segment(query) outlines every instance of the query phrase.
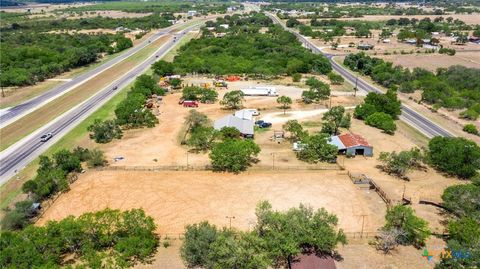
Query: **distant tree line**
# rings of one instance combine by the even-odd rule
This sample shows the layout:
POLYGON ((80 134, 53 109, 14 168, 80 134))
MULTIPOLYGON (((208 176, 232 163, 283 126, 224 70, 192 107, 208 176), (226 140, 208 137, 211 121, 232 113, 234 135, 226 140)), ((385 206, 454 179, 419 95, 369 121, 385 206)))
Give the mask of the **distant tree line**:
POLYGON ((400 92, 411 93, 417 90, 422 90, 422 100, 427 103, 451 109, 466 109, 461 114, 461 116, 468 119, 475 120, 480 116, 480 69, 473 68, 469 68, 462 66, 452 66, 448 68, 439 68, 436 73, 431 72, 420 68, 416 68, 411 71, 400 66, 395 66, 390 62, 386 62, 382 59, 370 57, 364 53, 350 54, 345 57, 344 64, 352 70, 357 71, 365 75, 370 76, 373 80, 386 87, 399 90, 400 92))
POLYGON ((254 22, 262 26, 268 26, 268 31, 264 33, 258 33, 259 27, 242 26, 253 22, 241 17, 228 23, 235 25, 240 24, 240 26, 229 28, 226 36, 219 38, 211 36, 207 30, 202 38, 193 40, 181 48, 179 54, 174 60, 175 73, 191 73, 230 74, 248 74, 261 76, 290 75, 297 73, 308 73, 313 72, 325 74, 331 72, 331 66, 327 59, 320 55, 313 54, 302 46, 294 35, 273 24, 270 18, 263 15, 252 15, 254 22))

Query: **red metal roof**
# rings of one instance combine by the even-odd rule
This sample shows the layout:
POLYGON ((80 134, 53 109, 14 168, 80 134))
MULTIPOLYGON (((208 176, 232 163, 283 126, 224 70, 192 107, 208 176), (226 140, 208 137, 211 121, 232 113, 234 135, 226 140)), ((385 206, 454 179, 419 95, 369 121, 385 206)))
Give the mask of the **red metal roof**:
POLYGON ((338 137, 343 144, 348 148, 351 147, 362 146, 371 147, 366 140, 366 139, 359 135, 351 133, 346 133, 338 136, 338 137))

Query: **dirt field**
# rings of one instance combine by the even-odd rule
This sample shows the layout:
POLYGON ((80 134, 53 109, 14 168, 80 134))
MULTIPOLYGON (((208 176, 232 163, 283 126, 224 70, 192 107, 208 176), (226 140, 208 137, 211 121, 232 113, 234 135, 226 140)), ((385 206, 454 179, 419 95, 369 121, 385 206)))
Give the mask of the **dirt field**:
POLYGON ((302 203, 310 205, 315 208, 323 207, 339 217, 339 227, 348 232, 361 232, 360 215, 368 215, 365 219, 365 231, 374 231, 383 224, 383 216, 373 214, 366 203, 362 191, 356 188, 346 175, 339 175, 337 171, 307 172, 250 172, 239 175, 207 172, 153 172, 89 171, 71 186, 71 191, 61 196, 39 221, 40 225, 51 219, 62 219, 69 215, 79 215, 85 212, 100 210, 108 207, 117 209, 144 208, 147 214, 153 216, 158 226, 158 232, 162 234, 175 234, 182 233, 185 225, 206 220, 220 226, 228 226, 227 216, 235 216, 231 226, 244 230, 252 229, 255 219, 254 210, 257 203, 262 200, 269 200, 275 209, 284 210, 302 203))
POLYGON ((440 17, 446 18, 451 17, 454 19, 458 19, 463 21, 467 24, 480 24, 480 14, 445 14, 443 15, 412 15, 414 16, 402 15, 398 16, 392 15, 365 15, 364 17, 356 18, 341 18, 338 20, 352 20, 375 21, 386 21, 390 19, 394 19, 405 18, 413 19, 414 18, 420 20, 428 16, 433 21, 435 18, 440 17))
POLYGON ((436 71, 437 68, 446 68, 453 65, 460 65, 472 68, 480 68, 480 51, 476 52, 457 52, 455 56, 450 56, 443 54, 422 54, 400 55, 378 55, 375 57, 381 58, 387 61, 391 62, 395 65, 398 65, 412 69, 418 67, 426 69, 432 71, 436 71))

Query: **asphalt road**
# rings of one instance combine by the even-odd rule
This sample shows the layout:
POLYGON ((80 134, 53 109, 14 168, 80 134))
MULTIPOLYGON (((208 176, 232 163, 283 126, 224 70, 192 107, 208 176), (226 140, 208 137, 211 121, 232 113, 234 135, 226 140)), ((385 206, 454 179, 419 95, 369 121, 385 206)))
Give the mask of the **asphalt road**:
MULTIPOLYGON (((273 19, 277 23, 283 26, 288 31, 294 34, 303 44, 306 48, 310 49, 313 53, 324 54, 329 60, 332 65, 332 68, 353 85, 357 84, 357 89, 366 91, 367 92, 375 92, 382 93, 382 91, 372 85, 357 77, 348 70, 334 61, 333 59, 334 55, 324 53, 308 39, 296 32, 287 28, 281 23, 277 17, 268 13, 266 14, 273 19)), ((402 104, 402 114, 400 115, 400 119, 430 138, 437 136, 452 137, 453 135, 446 130, 404 104, 402 104)))
POLYGON ((146 60, 130 71, 122 75, 110 85, 104 88, 87 100, 52 121, 47 125, 41 128, 12 146, 0 153, 0 185, 2 185, 20 170, 37 157, 83 120, 99 108, 116 94, 119 90, 128 85, 138 76, 145 72, 151 65, 165 54, 187 33, 197 25, 194 25, 175 34, 175 38, 171 38, 153 54, 146 60), (40 142, 40 136, 45 133, 52 133, 53 137, 46 142, 40 142), (118 90, 113 90, 114 85, 118 87, 118 90))
POLYGON ((160 30, 146 40, 128 50, 116 57, 93 69, 74 78, 70 81, 63 83, 40 95, 26 101, 20 104, 3 110, 0 114, 0 128, 4 127, 25 115, 31 112, 72 89, 93 78, 104 71, 138 52, 148 45, 171 31, 172 27, 176 27, 179 25, 173 25, 171 26, 160 30))

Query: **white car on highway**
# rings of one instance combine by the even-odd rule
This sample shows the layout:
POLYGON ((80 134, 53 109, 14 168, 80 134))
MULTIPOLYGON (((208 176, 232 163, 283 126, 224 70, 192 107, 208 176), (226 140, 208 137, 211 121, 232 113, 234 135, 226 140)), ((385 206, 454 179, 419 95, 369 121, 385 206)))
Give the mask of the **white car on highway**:
POLYGON ((53 136, 52 133, 45 133, 47 134, 43 134, 40 138, 41 142, 45 142, 49 140, 53 136))

